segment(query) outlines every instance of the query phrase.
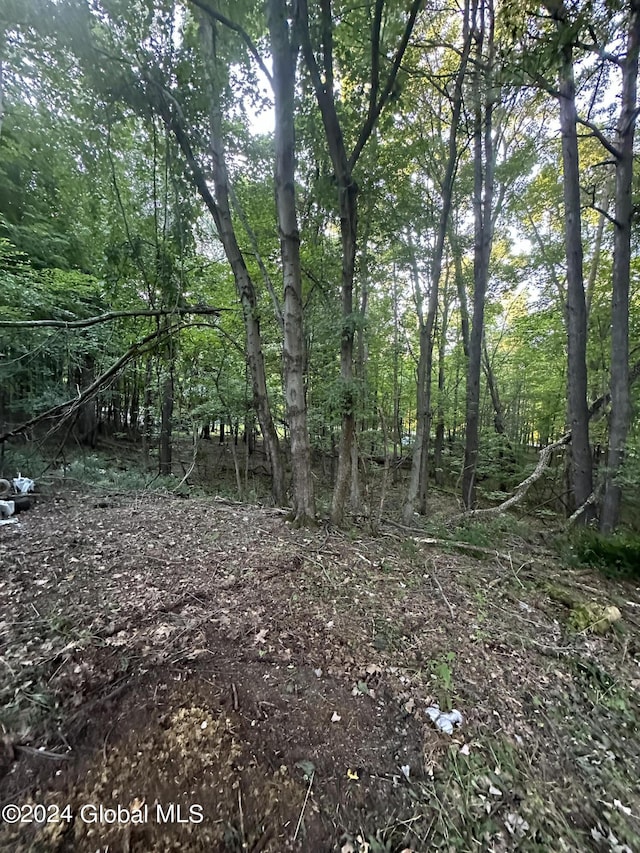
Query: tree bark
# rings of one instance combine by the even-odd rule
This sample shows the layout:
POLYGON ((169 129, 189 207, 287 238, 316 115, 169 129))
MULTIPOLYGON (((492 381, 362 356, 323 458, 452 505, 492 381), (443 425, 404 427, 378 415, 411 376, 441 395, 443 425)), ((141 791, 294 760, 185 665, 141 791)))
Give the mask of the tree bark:
POLYGON ((278 505, 284 505, 286 501, 285 472, 279 440, 274 424, 268 395, 258 307, 254 286, 236 237, 231 215, 229 196, 229 187, 222 130, 220 98, 219 88, 216 83, 215 29, 207 17, 201 19, 201 31, 204 50, 209 62, 211 108, 210 113, 210 141, 215 192, 215 201, 210 192, 204 176, 195 159, 181 121, 175 110, 170 113, 171 126, 187 160, 192 177, 213 218, 228 261, 231 267, 242 307, 247 339, 247 355, 250 369, 254 404, 262 432, 266 451, 271 467, 273 500, 278 505))
POLYGON ((290 433, 294 522, 300 526, 314 520, 315 511, 304 370, 305 366, 305 342, 303 326, 302 281, 300 261, 300 239, 297 219, 295 187, 295 139, 294 116, 295 73, 299 44, 290 39, 287 15, 286 0, 268 0, 268 14, 273 62, 273 83, 275 98, 275 177, 276 199, 280 237, 284 291, 283 310, 284 328, 283 371, 287 411, 290 433))
POLYGON ((631 0, 626 57, 623 66, 622 99, 617 131, 617 145, 614 250, 612 292, 611 371, 611 408, 608 465, 599 526, 604 534, 612 532, 618 524, 622 492, 615 478, 623 464, 631 410, 629 384, 629 292, 631 249, 631 229, 633 213, 632 187, 633 183, 633 149, 636 118, 638 59, 640 43, 640 1, 631 0))
POLYGON ((501 436, 505 435, 504 413, 494 372, 487 348, 485 342, 483 345, 483 367, 487 382, 494 412, 494 427, 497 434, 501 436))
POLYGON ((6 39, 4 29, 0 29, 0 135, 1 137, 4 117, 4 58, 6 39))
POLYGON ((333 28, 331 0, 321 0, 321 23, 324 73, 325 79, 323 83, 311 41, 307 0, 297 0, 297 11, 303 53, 322 118, 338 191, 338 199, 342 252, 341 296, 342 308, 342 329, 340 349, 340 361, 342 392, 341 410, 342 420, 337 471, 332 500, 331 515, 334 525, 343 524, 352 466, 351 454, 355 435, 355 402, 353 360, 354 340, 353 296, 358 218, 358 187, 353 177, 353 170, 392 91, 422 0, 413 0, 400 44, 395 54, 384 88, 380 91, 379 71, 380 63, 380 28, 384 3, 380 0, 376 4, 376 12, 372 26, 371 49, 371 74, 368 111, 352 154, 348 157, 335 101, 333 82, 333 28))
MULTIPOLYGON (((471 45, 470 9, 468 0, 465 4, 463 23, 463 49, 455 80, 445 173, 442 180, 442 203, 430 273, 430 286, 426 319, 419 310, 420 335, 419 340, 420 350, 417 377, 417 426, 408 491, 403 513, 404 520, 408 524, 415 512, 426 513, 426 503, 428 467, 428 455, 431 421, 431 395, 434 331, 438 305, 439 288, 445 244, 452 202, 454 180, 458 161, 457 137, 462 108, 463 86, 471 45)), ((416 263, 413 257, 415 287, 419 288, 416 263)), ((478 4, 474 0, 473 15, 478 4)))
POLYGON ((431 295, 434 288, 432 281, 426 319, 424 315, 422 287, 414 247, 409 234, 409 252, 419 329, 419 354, 416 375, 416 432, 412 455, 412 462, 407 495, 403 509, 403 522, 410 524, 415 513, 425 513, 427 468, 430 428, 430 403, 432 355, 432 336, 437 306, 432 304, 431 295))
POLYGON ((438 391, 436 424, 434 446, 434 475, 436 483, 441 486, 444 484, 443 453, 445 434, 445 415, 444 402, 446 378, 445 365, 445 355, 450 306, 450 298, 446 281, 443 296, 443 308, 441 317, 438 352, 438 391))
POLYGON ((493 233, 493 215, 494 167, 492 70, 493 57, 494 11, 493 0, 484 0, 479 5, 476 27, 476 71, 475 84, 474 151, 474 275, 473 318, 469 341, 469 355, 467 371, 466 404, 466 427, 464 465, 462 475, 462 498, 465 509, 473 509, 476 504, 476 488, 475 477, 479 446, 479 413, 482 346, 484 330, 484 311, 493 233), (487 42, 487 58, 483 57, 485 38, 487 42), (480 79, 484 68, 485 79, 480 79))
POLYGON ((158 474, 166 476, 172 474, 172 420, 174 404, 174 389, 173 360, 171 360, 168 373, 164 381, 162 389, 161 408, 161 421, 159 441, 159 463, 158 474))
MULTIPOLYGON (((579 160, 572 44, 569 40, 562 48, 562 58, 559 73, 559 105, 562 146, 564 206, 565 210, 565 242, 567 265, 568 404, 568 417, 571 435, 571 485, 574 508, 583 505, 592 492, 592 460, 590 447, 587 396, 587 371, 586 360, 587 320, 583 273, 583 252, 581 226, 579 160)), ((564 2, 557 16, 557 27, 563 32, 569 27, 564 2)), ((593 515, 593 507, 582 517, 585 524, 593 515)))

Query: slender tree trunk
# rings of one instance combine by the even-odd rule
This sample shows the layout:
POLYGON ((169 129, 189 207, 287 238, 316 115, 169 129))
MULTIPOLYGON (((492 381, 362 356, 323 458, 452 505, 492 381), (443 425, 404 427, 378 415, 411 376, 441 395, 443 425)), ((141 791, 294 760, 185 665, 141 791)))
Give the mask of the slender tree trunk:
MULTIPOLYGON (((559 79, 559 106, 562 143, 564 205, 565 209, 565 242, 567 265, 567 325, 568 347, 568 417, 571 434, 571 485, 573 496, 573 508, 583 505, 592 493, 592 460, 589 439, 589 426, 587 396, 587 367, 586 362, 587 320, 583 273, 583 252, 581 226, 579 162, 572 45, 569 41, 563 48, 559 79)), ((568 28, 564 3, 558 18, 558 28, 568 28)), ((581 517, 585 524, 593 515, 593 506, 581 517)))
POLYGON ((290 41, 285 0, 269 0, 268 11, 273 67, 276 118, 275 127, 276 166, 275 171, 276 199, 280 234, 284 289, 284 330, 283 369, 286 402, 290 433, 294 519, 297 524, 305 524, 314 519, 315 511, 304 370, 305 366, 305 343, 303 325, 302 282, 300 259, 300 239, 296 212, 295 171, 294 90, 298 44, 290 41))
MULTIPOLYGON (((74 429, 75 435, 80 443, 93 449, 96 444, 98 423, 96 399, 89 399, 80 406, 74 429)), ((94 358, 90 356, 85 356, 80 367, 76 371, 76 385, 80 392, 92 384, 96 377, 94 358)))
POLYGON ((159 468, 158 470, 160 475, 170 475, 172 471, 172 420, 174 404, 174 387, 173 362, 163 384, 162 390, 161 413, 161 424, 159 440, 159 468))
POLYGON ((153 366, 151 358, 147 358, 145 365, 145 378, 143 404, 142 446, 142 451, 147 461, 151 444, 152 430, 153 426, 152 405, 153 401, 152 388, 153 366))
POLYGON ((0 29, 0 135, 1 137, 4 115, 4 58, 6 39, 4 29, 0 29))
POLYGON ((352 466, 352 451, 355 438, 355 409, 356 401, 353 372, 354 327, 353 320, 353 284, 355 268, 357 225, 358 221, 357 204, 357 186, 349 177, 349 184, 340 188, 340 219, 342 246, 342 311, 343 323, 340 348, 340 363, 342 386, 342 420, 336 479, 332 500, 331 517, 335 524, 342 524, 350 481, 352 466))
POLYGON ((325 133, 338 187, 338 204, 342 251, 341 297, 342 307, 342 327, 340 349, 340 368, 342 389, 341 412, 341 427, 336 478, 333 492, 331 512, 332 521, 338 525, 343 523, 352 466, 351 454, 355 435, 355 402, 353 366, 354 333, 353 312, 353 284, 354 280, 358 218, 358 187, 352 176, 352 167, 348 158, 334 99, 333 86, 328 84, 333 75, 332 36, 331 31, 332 25, 330 3, 323 3, 322 14, 326 84, 322 82, 309 36, 309 24, 306 0, 301 0, 299 7, 305 61, 309 69, 325 129, 325 133))
POLYGON ((494 12, 493 0, 484 0, 479 5, 476 33, 476 54, 474 144, 474 275, 473 320, 470 334, 466 392, 466 429, 464 463, 462 478, 462 498, 465 509, 474 509, 476 504, 476 488, 475 477, 479 445, 479 410, 482 345, 484 330, 484 311, 493 233, 494 150, 493 139, 493 104, 492 79, 494 12), (483 56, 485 37, 487 41, 487 58, 483 56), (484 64, 485 79, 480 78, 484 64))
POLYGON ((403 519, 405 524, 410 524, 414 514, 425 510, 423 505, 426 501, 426 463, 428 459, 428 450, 430 426, 429 410, 430 402, 432 335, 436 306, 434 308, 430 297, 426 319, 424 314, 423 295, 415 249, 409 233, 408 239, 410 260, 419 330, 419 353, 416 374, 416 433, 412 453, 412 462, 407 496, 403 509, 403 519), (431 318, 430 314, 432 308, 435 312, 431 318))
MULTIPOLYGON (((463 24, 463 49, 455 83, 449 134, 447 163, 442 181, 442 201, 434 251, 430 271, 430 286, 426 320, 419 311, 420 333, 420 349, 417 382, 417 431, 412 460, 412 465, 406 502, 403 512, 405 523, 409 523, 414 512, 426 513, 426 503, 428 467, 428 455, 431 421, 431 380, 433 357, 434 329, 438 305, 439 288, 445 244, 452 202, 454 180, 458 159, 457 137, 462 108, 463 85, 471 46, 470 9, 468 0, 465 4, 463 24)), ((414 279, 418 276, 414 258, 414 279)), ((474 0, 473 15, 478 3, 474 0)))
POLYGON ((136 362, 133 373, 131 395, 129 405, 129 417, 128 432, 131 439, 135 441, 139 438, 140 397, 140 390, 138 366, 136 362))
POLYGON ((341 408, 342 420, 337 472, 332 501, 331 518, 337 526, 343 523, 352 466, 352 448, 355 437, 355 402, 353 360, 354 340, 353 296, 358 220, 358 187, 353 177, 353 170, 393 90, 399 69, 421 5, 421 0, 413 0, 406 25, 384 86, 380 85, 381 28, 384 0, 376 2, 371 34, 371 71, 368 112, 351 156, 347 155, 343 134, 335 103, 333 59, 333 20, 331 0, 323 0, 320 4, 320 24, 322 43, 324 77, 323 81, 311 41, 307 0, 297 0, 296 6, 303 52, 322 118, 329 152, 337 184, 342 252, 341 300, 342 304, 342 329, 340 351, 342 394, 341 408))
POLYGON ((483 346, 483 366, 494 412, 494 427, 497 434, 501 436, 505 435, 504 413, 495 376, 487 348, 485 343, 483 346))
POLYGON ((633 213, 632 187, 633 183, 633 152, 635 125, 637 116, 637 82, 640 39, 640 0, 631 0, 626 58, 623 67, 622 100, 617 132, 618 157, 616 164, 615 219, 612 297, 611 368, 611 409, 608 462, 605 492, 601 511, 600 526, 603 533, 610 533, 618 524, 622 493, 616 477, 623 463, 631 410, 629 384, 629 292, 631 249, 631 229, 633 213))
POLYGON ((215 30, 208 18, 202 17, 201 30, 205 54, 209 60, 211 110, 210 115, 210 137, 215 194, 215 201, 212 197, 201 169, 197 165, 183 127, 176 113, 171 115, 171 124, 189 165, 192 177, 215 222, 228 261, 231 267, 243 311, 247 341, 247 355, 250 368, 254 404, 262 432, 266 452, 271 465, 273 498, 276 504, 283 506, 286 502, 285 473, 280 444, 273 420, 268 394, 258 308, 254 286, 238 243, 232 221, 229 200, 229 187, 222 130, 220 96, 215 80, 216 69, 215 30))
MULTIPOLYGON (((399 292, 396 267, 394 262, 393 271, 393 321, 394 325, 393 340, 393 407, 392 422, 393 456, 394 463, 402 450, 401 440, 402 440, 400 416, 400 340, 399 317, 399 292)), ((394 465, 394 476, 397 471, 394 465)))
MULTIPOLYGON (((357 310, 358 319, 355 343, 355 377, 357 397, 361 414, 361 430, 365 430, 365 420, 369 410, 369 391, 367 369, 367 352, 368 348, 365 333, 365 326, 368 308, 369 290, 369 257, 368 253, 369 231, 369 222, 367 221, 360 254, 360 272, 359 279, 360 285, 359 304, 357 310)), ((350 504, 352 512, 358 514, 362 513, 362 499, 359 467, 360 463, 360 452, 357 440, 353 442, 351 453, 350 504)))
POLYGON ((462 260, 460 247, 456 236, 452 228, 449 229, 449 240, 453 256, 456 287, 458 297, 460 318, 460 333, 463 350, 466 360, 469 356, 470 338, 470 326, 468 302, 462 265, 462 260))
POLYGON ((598 218, 598 223, 594 240, 586 288, 586 302, 587 320, 589 321, 591 314, 591 307, 600 263, 602 242, 604 231, 605 223, 608 217, 608 213, 610 205, 611 196, 614 190, 611 186, 611 182, 607 178, 604 188, 600 204, 601 208, 598 218))
POLYGON ((438 352, 438 390, 437 413, 434 446, 434 474, 436 483, 441 486, 444 482, 443 455, 445 432, 445 414, 444 403, 446 376, 445 369, 445 353, 450 305, 446 284, 443 296, 443 308, 441 318, 438 352))

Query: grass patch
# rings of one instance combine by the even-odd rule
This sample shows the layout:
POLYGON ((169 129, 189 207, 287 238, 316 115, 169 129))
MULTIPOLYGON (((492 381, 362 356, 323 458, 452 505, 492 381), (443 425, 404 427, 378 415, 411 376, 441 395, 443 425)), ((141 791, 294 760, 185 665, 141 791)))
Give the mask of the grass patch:
POLYGON ((610 536, 603 536, 595 531, 586 530, 580 532, 573 541, 572 550, 574 561, 579 564, 592 566, 600 571, 608 578, 640 578, 640 537, 625 533, 621 533, 610 536))
POLYGON ((452 744, 434 770, 432 779, 414 784, 411 791, 414 802, 413 835, 420 840, 416 848, 461 853, 475 853, 480 850, 516 850, 522 853, 546 853, 550 851, 617 850, 626 853, 634 849, 638 839, 632 820, 613 804, 623 794, 610 771, 599 781, 606 784, 610 797, 598 807, 596 791, 586 800, 585 792, 590 786, 587 774, 582 775, 561 759, 553 763, 536 748, 517 747, 505 739, 488 735, 474 743, 468 754, 463 754, 458 745, 452 744), (595 838, 603 842, 603 846, 592 846, 595 838))

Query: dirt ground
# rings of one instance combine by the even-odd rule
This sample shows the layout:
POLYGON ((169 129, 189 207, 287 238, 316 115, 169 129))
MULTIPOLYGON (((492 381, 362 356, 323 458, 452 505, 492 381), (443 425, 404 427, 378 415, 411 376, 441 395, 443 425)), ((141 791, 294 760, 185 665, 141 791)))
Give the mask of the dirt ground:
POLYGON ((425 535, 388 523, 376 537, 330 529, 294 530, 278 510, 219 501, 144 494, 46 496, 16 524, 0 527, 1 851, 140 853, 159 851, 339 851, 349 853, 449 851, 640 851, 640 745, 638 738, 640 675, 640 588, 603 579, 593 571, 563 568, 540 535, 515 524, 494 527, 490 547, 456 548, 424 542, 425 535), (575 622, 575 601, 616 605, 623 618, 603 635, 575 622), (462 716, 452 735, 439 731, 426 710, 435 703, 462 716))

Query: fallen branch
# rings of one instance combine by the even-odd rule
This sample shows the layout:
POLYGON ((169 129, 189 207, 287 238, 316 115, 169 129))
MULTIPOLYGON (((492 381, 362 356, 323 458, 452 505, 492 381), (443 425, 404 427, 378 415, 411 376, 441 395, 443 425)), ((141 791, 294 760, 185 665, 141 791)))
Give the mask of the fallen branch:
POLYGON ((124 355, 120 358, 104 373, 100 376, 90 385, 73 399, 57 405, 23 423, 19 426, 5 433, 0 435, 0 444, 26 431, 44 420, 62 415, 68 417, 93 396, 111 379, 116 375, 133 359, 150 351, 157 343, 159 339, 170 332, 175 332, 177 327, 168 327, 157 330, 131 346, 124 355))
MULTIPOLYGON (((547 466, 554 451, 564 447, 572 441, 572 431, 568 431, 557 441, 549 445, 541 450, 539 460, 532 474, 518 485, 514 494, 504 502, 496 506, 477 510, 468 511, 455 516, 449 521, 449 525, 454 526, 463 521, 472 518, 482 518, 493 517, 502 513, 521 502, 531 486, 541 478, 547 466)), ((607 391, 594 401, 588 409, 588 417, 590 421, 595 416, 611 401, 611 392, 607 391)), ((584 511, 589 505, 597 500, 599 495, 599 490, 595 491, 579 509, 571 517, 568 523, 573 523, 584 511)), ((629 382, 630 386, 640 375, 640 362, 636 362, 631 369, 629 375, 629 382)))
POLYGON ((435 572, 428 572, 429 576, 437 587, 443 599, 449 610, 452 619, 455 620, 455 613, 453 607, 447 598, 439 581, 435 572))
POLYGON ((66 761, 73 757, 69 754, 62 754, 47 750, 24 745, 15 745, 14 750, 21 753, 35 756, 48 759, 66 761))
POLYGON ((599 487, 592 492, 584 503, 574 511, 574 512, 567 520, 565 527, 565 531, 572 527, 583 514, 589 506, 597 503, 604 489, 604 482, 599 487))
POLYGON ((310 778, 308 787, 298 820, 293 838, 294 842, 296 841, 302 822, 304 814, 311 790, 313 783, 315 774, 315 770, 313 770, 310 778))
POLYGON ((221 312, 234 309, 217 308, 201 305, 199 306, 190 306, 161 310, 144 310, 114 311, 82 320, 68 321, 52 319, 36 320, 4 320, 0 321, 0 327, 13 328, 57 328, 70 329, 85 328, 105 322, 123 318, 152 317, 182 316, 191 314, 219 316, 221 312))
MULTIPOLYGON (((471 553, 475 552, 506 560, 510 559, 509 555, 501 552, 496 549, 452 540, 429 537, 417 536, 411 536, 408 537, 417 544, 446 548, 451 548, 471 553)), ((411 533, 423 533, 417 528, 410 528, 387 519, 384 523, 411 533)))
POLYGON ((532 474, 518 485, 514 494, 504 502, 496 506, 462 513, 453 517, 447 524, 454 526, 464 520, 471 518, 483 518, 492 517, 503 513, 508 509, 520 503, 531 486, 541 478, 548 465, 553 452, 565 446, 571 441, 572 434, 570 430, 558 440, 542 449, 537 465, 532 474))

